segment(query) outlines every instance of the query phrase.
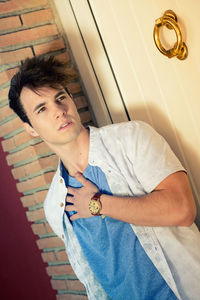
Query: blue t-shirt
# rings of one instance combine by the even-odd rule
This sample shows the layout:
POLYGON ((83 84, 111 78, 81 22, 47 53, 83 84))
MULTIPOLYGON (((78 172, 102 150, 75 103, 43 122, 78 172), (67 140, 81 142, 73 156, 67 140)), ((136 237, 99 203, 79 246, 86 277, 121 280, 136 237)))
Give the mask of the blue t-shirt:
MULTIPOLYGON (((163 300, 177 300, 177 298, 153 264, 145 252, 133 230, 130 224, 108 217, 102 219, 101 215, 88 218, 84 218, 73 221, 72 224, 74 231, 78 239, 84 254, 93 272, 109 297, 114 300, 163 300)), ((88 165, 83 174, 85 178, 94 183, 102 193, 112 195, 104 173, 99 167, 88 165)), ((83 186, 75 178, 70 176, 62 165, 62 173, 66 186, 77 187, 83 186)), ((67 213, 69 217, 74 212, 67 213)))

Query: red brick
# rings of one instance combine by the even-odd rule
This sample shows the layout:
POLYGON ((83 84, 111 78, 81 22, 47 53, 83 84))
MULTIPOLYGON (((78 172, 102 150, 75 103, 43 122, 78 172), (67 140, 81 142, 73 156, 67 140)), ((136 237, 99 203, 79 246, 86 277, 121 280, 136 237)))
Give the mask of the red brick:
POLYGON ((51 284, 53 289, 58 290, 65 290, 67 289, 66 284, 66 280, 51 280, 51 284))
POLYGON ((33 194, 31 195, 24 196, 20 198, 24 207, 27 207, 32 206, 36 204, 35 199, 33 194))
MULTIPOLYGON (((73 67, 68 67, 67 69, 66 67, 66 72, 72 79, 76 79, 78 77, 77 73, 74 69, 73 67)), ((63 54, 65 54, 64 52, 63 54)))
POLYGON ((34 146, 35 150, 37 154, 37 155, 41 155, 42 154, 51 152, 51 150, 47 145, 46 143, 42 142, 34 146))
POLYGON ((84 123, 92 121, 91 120, 91 116, 89 111, 85 111, 85 112, 80 113, 81 122, 84 123))
POLYGON ((35 161, 32 163, 25 165, 25 171, 27 175, 32 173, 37 172, 43 169, 45 169, 51 167, 56 167, 58 163, 58 159, 56 155, 51 155, 53 156, 37 159, 39 160, 35 161))
POLYGON ((88 106, 86 100, 84 96, 79 96, 81 97, 78 97, 74 99, 77 109, 84 108, 88 106))
POLYGON ((56 252, 56 256, 59 261, 68 261, 68 257, 66 251, 58 251, 60 252, 56 252))
MULTIPOLYGON (((29 164, 25 165, 24 165, 20 167, 12 169, 12 173, 14 178, 17 179, 22 178, 26 176, 31 174, 32 173, 36 172, 34 167, 39 165, 39 161, 37 160, 35 161, 29 164), (29 173, 27 171, 28 167, 27 167, 28 165, 30 169, 32 167, 31 171, 33 172, 29 173)), ((38 171, 38 167, 36 170, 38 171)))
POLYGON ((0 90, 0 102, 1 102, 8 99, 8 96, 9 88, 5 88, 5 89, 0 90))
POLYGON ((22 178, 26 176, 26 174, 24 166, 20 166, 22 167, 15 168, 11 170, 13 177, 16 179, 22 178))
POLYGON ((47 272, 47 274, 51 276, 54 275, 61 275, 70 274, 74 274, 74 272, 71 266, 72 265, 60 265, 58 266, 49 266, 46 268, 47 272))
POLYGON ((49 9, 44 9, 42 10, 37 11, 29 13, 28 13, 21 15, 22 21, 24 26, 40 23, 47 21, 49 21, 53 19, 52 11, 49 9))
POLYGON ((64 53, 58 54, 56 55, 56 59, 62 62, 68 63, 70 61, 69 56, 66 52, 64 53))
MULTIPOLYGON (((12 154, 9 154, 6 158, 8 165, 11 165, 19 162, 29 158, 32 157, 36 156, 36 152, 33 146, 30 146, 22 150, 12 154)), ((0 129, 1 131, 1 126, 0 129)))
POLYGON ((14 131, 22 127, 22 121, 18 118, 16 118, 0 126, 0 137, 2 137, 13 131, 14 131))
POLYGON ((47 222, 45 225, 45 226, 48 233, 52 233, 53 231, 51 227, 47 222))
POLYGON ((21 26, 21 24, 20 20, 18 16, 13 16, 15 17, 9 17, 0 19, 0 30, 3 30, 12 28, 16 28, 21 26))
POLYGON ((46 229, 43 223, 39 223, 41 224, 32 224, 31 227, 34 233, 34 234, 39 235, 39 234, 43 234, 47 233, 46 230, 46 229))
POLYGON ((45 37, 57 35, 59 33, 55 24, 52 25, 46 25, 35 28, 24 30, 13 33, 8 34, 0 36, 0 47, 6 47, 11 45, 15 45, 21 43, 28 42, 36 40, 38 40, 45 37))
POLYGON ((2 147, 4 152, 9 151, 14 148, 16 147, 14 141, 14 140, 12 137, 11 139, 7 139, 2 141, 2 147))
POLYGON ((20 192, 25 192, 33 189, 38 188, 40 187, 51 183, 54 173, 55 172, 51 172, 44 174, 33 178, 22 182, 17 183, 17 190, 20 192))
POLYGON ((27 9, 39 6, 42 6, 48 4, 48 1, 46 0, 11 0, 12 1, 8 1, 5 3, 0 3, 0 12, 6 13, 11 12, 15 12, 19 10, 19 11, 23 9, 27 9))
POLYGON ((50 237, 48 238, 44 238, 37 240, 37 244, 39 249, 50 248, 59 247, 64 246, 64 244, 62 240, 58 237, 50 237))
POLYGON ((5 52, 0 54, 0 64, 7 64, 15 62, 21 62, 19 61, 23 60, 28 57, 33 57, 33 54, 31 48, 23 48, 25 49, 21 49, 13 51, 5 52))
POLYGON ((9 74, 7 72, 9 71, 3 71, 5 72, 1 72, 0 75, 0 84, 2 84, 8 81, 9 79, 8 78, 9 74))
POLYGON ((79 83, 78 82, 75 82, 67 84, 67 87, 70 93, 72 94, 81 92, 81 88, 79 83))
MULTIPOLYGON (((35 204, 44 202, 45 196, 46 198, 47 190, 43 190, 45 191, 40 191, 30 195, 28 195, 21 197, 21 201, 22 201, 24 207, 29 207, 35 205, 35 204)), ((46 223, 45 225, 46 231, 49 232, 53 232, 51 228, 50 230, 50 226, 48 227, 46 223)))
POLYGON ((67 288, 68 290, 81 291, 85 290, 85 288, 83 284, 78 280, 67 280, 67 288))
POLYGON ((60 295, 56 295, 56 300, 87 300, 88 298, 88 297, 84 295, 80 295, 66 294, 62 294, 60 295))
POLYGON ((42 158, 39 160, 40 166, 43 169, 50 167, 57 167, 59 159, 58 158, 56 155, 51 155, 50 157, 42 158))
POLYGON ((50 42, 38 45, 35 45, 34 48, 35 54, 38 55, 44 54, 52 51, 63 49, 65 48, 64 41, 61 39, 58 39, 54 40, 50 42))
POLYGON ((12 111, 8 105, 5 106, 0 109, 0 121, 4 120, 5 118, 9 117, 9 116, 14 114, 13 111, 13 109, 12 111))
MULTIPOLYGON (((50 148, 43 142, 42 143, 32 146, 30 146, 22 150, 15 153, 10 154, 6 157, 8 165, 11 165, 35 156, 40 155, 45 153, 47 154, 51 152, 50 148)), ((1 132, 1 127, 5 126, 3 125, 1 126, 0 127, 0 134, 1 132)), ((16 120, 18 120, 17 118, 16 120)), ((9 123, 11 123, 10 121, 9 123)))
POLYGON ((0 73, 0 84, 3 84, 12 79, 12 78, 18 70, 18 68, 15 68, 11 69, 4 71, 0 73))
POLYGON ((21 145, 29 141, 34 140, 34 138, 25 131, 22 132, 14 136, 15 143, 17 147, 18 146, 21 145))
POLYGON ((55 262, 56 260, 55 253, 53 252, 44 252, 40 255, 42 255, 42 258, 44 262, 55 262))
POLYGON ((53 155, 52 156, 39 159, 29 164, 24 165, 20 167, 12 169, 12 173, 15 179, 23 178, 24 177, 42 170, 43 169, 45 169, 49 167, 56 167, 58 163, 58 159, 57 156, 53 155))
POLYGON ((34 194, 34 198, 36 202, 36 203, 40 203, 44 201, 47 193, 49 191, 45 190, 44 191, 40 191, 34 194))
POLYGON ((42 209, 37 209, 39 210, 31 211, 27 211, 26 214, 27 218, 29 222, 34 222, 45 218, 44 210, 42 209))

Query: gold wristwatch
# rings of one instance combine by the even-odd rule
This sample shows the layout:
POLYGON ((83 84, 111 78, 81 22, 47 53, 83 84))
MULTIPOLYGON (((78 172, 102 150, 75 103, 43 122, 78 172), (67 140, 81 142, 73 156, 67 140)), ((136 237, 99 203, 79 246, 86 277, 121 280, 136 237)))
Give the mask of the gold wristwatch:
POLYGON ((101 208, 102 210, 102 205, 100 199, 100 198, 102 194, 99 192, 95 194, 91 199, 89 203, 89 209, 92 215, 97 216, 101 215, 100 214, 101 208))

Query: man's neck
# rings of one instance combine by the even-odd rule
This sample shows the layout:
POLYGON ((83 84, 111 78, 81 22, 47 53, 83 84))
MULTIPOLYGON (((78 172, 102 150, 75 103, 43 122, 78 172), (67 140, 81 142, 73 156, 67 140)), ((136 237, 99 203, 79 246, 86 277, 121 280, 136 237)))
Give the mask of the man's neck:
POLYGON ((52 149, 57 155, 61 160, 69 174, 73 176, 78 172, 84 173, 83 172, 88 164, 88 160, 90 141, 89 131, 83 127, 82 127, 81 131, 77 139, 72 142, 61 147, 59 146, 52 149))

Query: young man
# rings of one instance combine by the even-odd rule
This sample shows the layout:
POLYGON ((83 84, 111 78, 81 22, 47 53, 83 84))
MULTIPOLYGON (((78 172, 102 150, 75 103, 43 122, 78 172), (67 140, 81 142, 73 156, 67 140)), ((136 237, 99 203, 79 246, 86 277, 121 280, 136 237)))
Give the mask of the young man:
POLYGON ((52 58, 47 59, 36 57, 31 59, 27 59, 12 80, 9 94, 10 106, 17 113, 24 123, 24 128, 33 136, 40 136, 47 144, 61 159, 47 196, 44 207, 47 219, 56 234, 63 239, 70 262, 77 276, 85 285, 89 299, 138 300, 173 300, 177 299, 190 300, 198 300, 200 293, 200 255, 199 250, 200 243, 199 232, 193 223, 196 212, 195 206, 185 170, 172 152, 165 140, 148 125, 139 121, 134 121, 110 125, 99 129, 92 127, 84 128, 81 122, 72 97, 68 92, 66 87, 68 76, 64 65, 52 58))

